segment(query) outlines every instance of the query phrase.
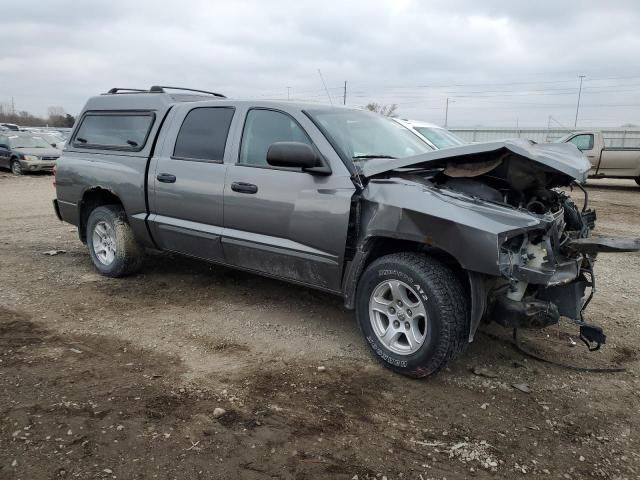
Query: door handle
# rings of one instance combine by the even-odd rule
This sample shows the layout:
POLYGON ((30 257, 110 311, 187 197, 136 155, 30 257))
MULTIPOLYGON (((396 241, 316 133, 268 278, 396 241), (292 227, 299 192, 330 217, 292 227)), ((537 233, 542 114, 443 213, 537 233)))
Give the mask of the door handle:
POLYGON ((231 185, 231 189, 236 192, 241 193, 253 194, 257 193, 258 189, 256 185, 248 183, 242 182, 233 182, 231 185))
POLYGON ((165 173, 161 173, 156 176, 157 180, 163 183, 175 183, 176 181, 176 176, 171 174, 165 173))

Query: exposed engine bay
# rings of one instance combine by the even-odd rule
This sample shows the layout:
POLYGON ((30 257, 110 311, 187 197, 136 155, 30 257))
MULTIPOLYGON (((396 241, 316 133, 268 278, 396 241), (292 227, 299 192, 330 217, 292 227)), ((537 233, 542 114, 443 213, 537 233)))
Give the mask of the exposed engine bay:
MULTIPOLYGON (((472 276, 472 303, 482 304, 472 311, 470 341, 481 318, 514 328, 542 328, 558 323, 561 317, 569 318, 580 326, 580 337, 593 351, 607 340, 600 327, 586 323, 584 313, 595 291, 596 283, 594 265, 598 251, 634 251, 640 248, 639 241, 594 238, 590 235, 595 226, 596 212, 588 207, 588 193, 579 183, 585 180, 589 164, 579 151, 513 141, 480 146, 470 145, 447 151, 442 150, 410 159, 397 161, 394 171, 386 170, 384 177, 389 181, 397 180, 421 185, 425 193, 434 193, 427 210, 436 229, 449 228, 440 224, 441 218, 452 218, 458 222, 455 228, 461 232, 460 239, 432 239, 434 245, 444 249, 459 259, 466 254, 465 249, 476 249, 475 254, 492 258, 496 264, 473 266, 476 260, 469 258, 469 270, 489 274, 472 276), (469 212, 441 211, 450 208, 448 204, 478 211, 480 215, 478 222, 469 212), (583 199, 578 206, 567 193, 568 189, 581 190, 583 199), (495 256, 487 250, 490 238, 494 241, 495 256), (444 201, 440 206, 434 204, 436 199, 444 201)), ((369 176, 381 177, 379 165, 371 165, 369 176)))
POLYGON ((506 155, 493 161, 450 165, 433 177, 435 186, 461 192, 486 201, 500 203, 540 216, 544 227, 510 236, 500 246, 500 268, 503 278, 498 279, 489 294, 489 315, 495 321, 505 326, 517 328, 543 328, 559 322, 561 316, 572 319, 584 327, 582 334, 588 344, 595 343, 597 349, 605 340, 604 335, 595 335, 591 330, 599 328, 585 324, 583 312, 594 293, 595 281, 593 266, 597 254, 585 254, 573 245, 572 240, 588 238, 595 226, 596 215, 594 210, 588 208, 588 194, 580 185, 571 179, 517 156, 506 155), (580 208, 560 187, 581 188, 585 202, 580 208), (591 290, 586 298, 587 289, 591 290))

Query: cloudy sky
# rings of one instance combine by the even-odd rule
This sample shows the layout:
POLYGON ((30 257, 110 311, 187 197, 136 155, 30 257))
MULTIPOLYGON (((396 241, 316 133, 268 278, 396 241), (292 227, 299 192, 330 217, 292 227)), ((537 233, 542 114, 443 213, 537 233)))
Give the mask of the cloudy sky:
POLYGON ((400 117, 444 123, 446 101, 449 97, 449 126, 543 126, 574 125, 579 75, 585 74, 579 126, 617 126, 627 123, 640 124, 640 1, 541 0, 533 1, 461 0, 257 1, 71 0, 21 0, 4 3, 0 20, 4 43, 0 51, 0 103, 8 104, 13 96, 16 109, 44 115, 48 106, 61 106, 75 115, 88 97, 114 86, 146 88, 153 84, 176 85, 215 90, 234 97, 297 99, 342 103, 343 85, 347 80, 347 105, 361 106, 371 101, 385 104, 398 103, 400 117), (329 97, 318 72, 324 77, 329 97))

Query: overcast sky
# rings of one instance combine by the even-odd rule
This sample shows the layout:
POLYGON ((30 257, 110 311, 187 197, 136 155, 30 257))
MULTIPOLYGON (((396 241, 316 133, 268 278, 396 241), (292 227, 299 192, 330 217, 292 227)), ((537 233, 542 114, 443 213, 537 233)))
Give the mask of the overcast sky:
POLYGON ((175 85, 219 91, 227 96, 328 101, 318 70, 322 72, 333 102, 342 103, 343 83, 347 80, 347 105, 361 106, 370 101, 399 104, 398 116, 444 123, 446 97, 449 101, 449 126, 573 125, 579 74, 585 75, 579 126, 617 126, 640 121, 640 1, 520 1, 318 0, 220 1, 106 0, 22 0, 4 2, 0 17, 3 45, 0 49, 0 103, 10 103, 13 95, 16 109, 44 115, 48 106, 63 106, 68 113, 77 114, 88 97, 115 86, 147 88, 153 84, 175 85))

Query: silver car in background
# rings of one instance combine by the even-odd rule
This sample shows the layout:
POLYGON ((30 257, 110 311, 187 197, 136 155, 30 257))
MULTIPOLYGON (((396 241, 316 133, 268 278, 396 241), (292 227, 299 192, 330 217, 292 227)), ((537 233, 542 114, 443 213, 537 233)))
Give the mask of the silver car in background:
POLYGON ((437 150, 465 145, 468 143, 466 142, 448 130, 435 124, 421 121, 400 119, 392 119, 410 130, 424 142, 433 149, 437 150))

